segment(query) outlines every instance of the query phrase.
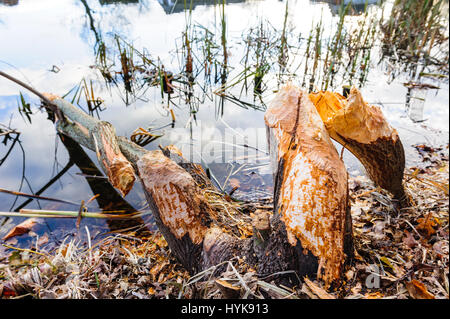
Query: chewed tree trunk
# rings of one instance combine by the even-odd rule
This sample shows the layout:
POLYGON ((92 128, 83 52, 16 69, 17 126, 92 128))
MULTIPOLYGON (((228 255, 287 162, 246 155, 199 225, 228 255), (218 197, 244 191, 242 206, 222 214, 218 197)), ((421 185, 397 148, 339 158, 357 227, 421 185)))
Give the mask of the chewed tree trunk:
POLYGON ((327 92, 310 93, 310 97, 322 118, 331 137, 341 144, 357 157, 364 166, 369 176, 375 184, 389 191, 404 205, 408 205, 409 201, 402 185, 405 165, 405 159, 403 146, 396 130, 390 126, 378 107, 369 105, 364 101, 360 93, 356 88, 352 88, 350 94, 347 99, 337 93, 327 92))
POLYGON ((77 110, 73 105, 59 98, 49 96, 57 107, 69 119, 57 122, 57 130, 97 153, 99 159, 112 185, 122 191, 128 191, 135 175, 142 184, 156 223, 177 260, 192 274, 236 257, 245 257, 246 262, 263 276, 279 273, 295 272, 298 277, 306 276, 323 279, 327 285, 339 282, 345 261, 353 254, 352 231, 348 200, 347 173, 317 111, 306 93, 289 84, 279 92, 265 118, 269 136, 270 150, 274 165, 275 191, 275 208, 273 212, 257 211, 251 216, 242 213, 227 201, 227 197, 216 189, 208 179, 201 166, 185 160, 179 150, 172 146, 162 150, 148 151, 125 138, 116 136, 110 123, 98 121, 77 110), (229 220, 240 220, 243 227, 248 227, 247 236, 240 234, 229 220), (124 169, 111 169, 116 163, 120 163, 124 169), (115 161, 115 155, 121 160, 115 161))
MULTIPOLYGON (((81 172, 85 175, 85 179, 94 195, 98 195, 95 199, 101 210, 105 212, 113 210, 119 213, 131 213, 136 212, 136 209, 123 198, 115 188, 111 185, 107 179, 101 178, 103 175, 78 143, 66 135, 58 134, 61 141, 68 152, 71 159, 81 172)), ((125 220, 115 219, 106 219, 106 221, 110 230, 115 231, 123 229, 131 229, 135 230, 137 234, 143 235, 149 233, 142 218, 134 218, 125 220)))
POLYGON ((347 171, 335 148, 317 111, 306 93, 292 85, 288 85, 281 90, 273 101, 265 116, 271 160, 275 182, 274 209, 273 223, 285 228, 287 241, 294 249, 301 273, 307 273, 316 270, 318 277, 329 283, 339 279, 345 261, 352 253, 352 241, 351 222, 348 197, 347 171))

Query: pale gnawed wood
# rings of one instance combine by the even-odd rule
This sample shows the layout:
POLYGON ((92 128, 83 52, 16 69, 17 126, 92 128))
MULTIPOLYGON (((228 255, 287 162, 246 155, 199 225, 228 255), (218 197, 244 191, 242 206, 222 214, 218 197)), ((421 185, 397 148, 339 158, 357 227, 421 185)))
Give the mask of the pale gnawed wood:
POLYGON ((192 176, 174 162, 169 159, 160 151, 154 151, 148 153, 139 159, 137 163, 138 173, 144 185, 146 191, 151 194, 158 208, 161 220, 179 240, 187 233, 194 244, 200 244, 207 229, 205 218, 208 214, 201 208, 209 208, 198 190, 192 176))
POLYGON ((109 122, 100 121, 91 132, 92 134, 96 150, 96 154, 99 161, 108 177, 108 178, 112 185, 120 191, 123 196, 127 195, 133 186, 135 179, 134 170, 129 161, 124 156, 120 150, 117 141, 114 127, 109 122))
POLYGON ((173 145, 169 145, 165 147, 160 147, 164 155, 176 163, 188 172, 194 179, 196 183, 199 187, 203 189, 207 188, 211 190, 216 190, 215 188, 207 176, 206 172, 200 164, 193 163, 187 160, 183 155, 180 149, 173 145))
POLYGON ((133 186, 135 179, 134 170, 131 164, 122 153, 119 146, 114 127, 110 123, 97 120, 85 113, 68 102, 54 95, 46 94, 47 98, 59 108, 62 112, 72 122, 66 121, 57 121, 57 129, 63 134, 67 134, 78 142, 96 151, 97 158, 113 187, 120 191, 122 196, 126 196, 133 186))
POLYGON ((356 88, 352 88, 350 94, 347 99, 336 93, 325 91, 309 94, 310 98, 313 102, 322 118, 331 137, 341 144, 357 157, 364 166, 370 178, 379 186, 391 192, 395 197, 404 203, 408 201, 402 184, 405 165, 405 158, 403 146, 396 130, 389 125, 380 108, 376 106, 368 105, 363 99, 361 94, 356 88))
POLYGON ((275 179, 275 213, 279 215, 285 226, 289 243, 293 246, 301 245, 304 256, 309 250, 318 260, 317 276, 329 284, 340 278, 346 255, 348 240, 344 235, 350 236, 345 222, 349 221, 347 175, 345 167, 329 137, 328 133, 317 111, 305 92, 289 83, 280 91, 272 102, 265 116, 265 120, 269 135, 269 146, 275 179))
POLYGON ((203 239, 211 221, 209 216, 211 209, 191 175, 185 170, 167 157, 160 151, 152 151, 146 153, 137 160, 136 164, 138 176, 143 185, 147 200, 151 207, 156 224, 166 240, 173 253, 184 267, 193 274, 202 269, 201 256, 203 248, 203 239))

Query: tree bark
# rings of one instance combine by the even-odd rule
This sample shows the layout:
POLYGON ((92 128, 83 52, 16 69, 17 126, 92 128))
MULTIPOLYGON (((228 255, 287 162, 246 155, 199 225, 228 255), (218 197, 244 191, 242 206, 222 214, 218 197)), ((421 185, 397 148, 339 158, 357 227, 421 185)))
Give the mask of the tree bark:
POLYGON ((306 93, 294 86, 289 84, 277 94, 265 116, 271 160, 275 183, 274 190, 274 216, 272 220, 273 227, 279 229, 278 233, 286 235, 287 243, 296 249, 284 248, 291 254, 295 253, 294 261, 299 271, 306 274, 316 269, 318 278, 323 279, 327 285, 339 280, 344 263, 352 253, 352 244, 351 221, 348 197, 347 171, 335 148, 317 111, 306 93))

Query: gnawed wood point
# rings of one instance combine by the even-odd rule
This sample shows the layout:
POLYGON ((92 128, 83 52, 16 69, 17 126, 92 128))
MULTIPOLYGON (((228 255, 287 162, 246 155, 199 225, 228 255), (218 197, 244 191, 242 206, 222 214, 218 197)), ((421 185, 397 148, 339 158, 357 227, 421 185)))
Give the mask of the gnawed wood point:
MULTIPOLYGON (((91 149, 94 148, 99 162, 106 174, 113 187, 119 190, 122 196, 126 196, 133 187, 135 180, 134 170, 131 164, 128 160, 122 153, 120 149, 114 127, 108 122, 96 120, 75 107, 66 101, 53 94, 43 93, 47 98, 58 107, 59 110, 70 119, 72 123, 71 127, 76 129, 77 136, 71 136, 78 141, 83 140, 91 149)), ((57 127, 63 126, 58 119, 57 127)), ((63 125, 71 125, 67 123, 63 125)))
POLYGON ((324 91, 313 93, 309 95, 321 117, 331 137, 341 144, 357 157, 364 166, 369 176, 376 184, 392 193, 396 199, 402 200, 402 205, 409 203, 402 185, 405 165, 405 158, 403 146, 396 130, 389 125, 380 108, 366 103, 363 99, 361 93, 356 88, 352 88, 347 99, 340 94, 324 91))

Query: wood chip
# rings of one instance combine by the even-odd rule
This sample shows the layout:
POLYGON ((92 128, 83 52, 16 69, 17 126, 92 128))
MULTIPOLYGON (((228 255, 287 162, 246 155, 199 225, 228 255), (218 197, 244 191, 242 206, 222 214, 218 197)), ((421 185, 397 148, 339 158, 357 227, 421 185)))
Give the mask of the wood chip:
POLYGON ((307 284, 311 291, 321 299, 337 299, 332 295, 330 294, 325 290, 314 283, 306 277, 304 277, 304 280, 306 284, 307 284))

